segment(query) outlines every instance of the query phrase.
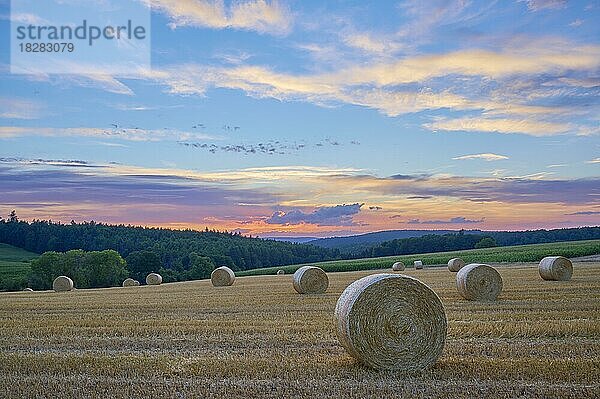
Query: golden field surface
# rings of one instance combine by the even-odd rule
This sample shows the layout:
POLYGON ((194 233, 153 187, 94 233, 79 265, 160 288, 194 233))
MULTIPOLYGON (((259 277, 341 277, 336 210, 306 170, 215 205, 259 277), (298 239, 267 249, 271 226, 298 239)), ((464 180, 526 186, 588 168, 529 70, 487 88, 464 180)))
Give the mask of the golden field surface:
POLYGON ((568 282, 541 281, 535 264, 500 265, 498 269, 504 279, 504 289, 498 301, 493 303, 468 302, 460 298, 455 287, 455 275, 444 268, 402 271, 426 283, 441 297, 447 312, 449 331, 443 355, 432 369, 411 375, 370 370, 356 363, 339 344, 334 332, 333 311, 339 295, 348 284, 361 277, 382 271, 329 273, 330 287, 324 295, 299 295, 292 289, 292 275, 237 278, 233 286, 213 288, 208 280, 140 287, 80 290, 66 293, 26 292, 0 294, 0 397, 159 398, 243 398, 266 397, 324 398, 339 397, 549 398, 558 397, 584 398, 600 396, 600 263, 575 263, 573 279, 568 282))

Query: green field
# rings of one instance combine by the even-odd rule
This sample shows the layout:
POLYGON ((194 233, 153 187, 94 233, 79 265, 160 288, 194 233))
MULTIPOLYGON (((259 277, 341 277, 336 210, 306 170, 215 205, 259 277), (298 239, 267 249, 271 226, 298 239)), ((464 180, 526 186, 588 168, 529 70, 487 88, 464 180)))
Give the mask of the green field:
POLYGON ((403 272, 426 283, 441 297, 448 318, 448 335, 442 356, 431 369, 418 373, 379 372, 361 366, 345 351, 336 337, 333 312, 340 293, 353 281, 374 271, 329 273, 330 289, 323 295, 298 295, 292 287, 292 275, 240 277, 233 286, 215 288, 206 280, 127 288, 89 289, 63 293, 49 291, 0 293, 0 397, 89 398, 324 398, 591 398, 600 396, 600 263, 574 263, 574 278, 568 282, 542 281, 534 264, 505 264, 497 267, 505 286, 496 303, 466 302, 457 293, 454 274, 441 267, 403 272))
MULTIPOLYGON (((539 262, 544 256, 564 256, 569 258, 600 254, 600 240, 589 240, 587 241, 579 241, 537 244, 479 249, 411 255, 406 255, 350 260, 345 260, 313 263, 309 265, 316 265, 329 272, 369 270, 390 268, 395 261, 403 261, 407 267, 412 267, 414 260, 422 260, 424 265, 445 265, 451 258, 460 257, 467 263, 495 263, 518 262, 539 262)), ((303 265, 290 265, 290 266, 256 269, 235 273, 241 276, 274 274, 277 270, 282 269, 287 273, 292 273, 303 265)))
POLYGON ((30 269, 30 261, 38 257, 40 255, 6 244, 0 243, 0 289, 3 287, 10 287, 12 281, 16 283, 25 279, 26 279, 30 269))

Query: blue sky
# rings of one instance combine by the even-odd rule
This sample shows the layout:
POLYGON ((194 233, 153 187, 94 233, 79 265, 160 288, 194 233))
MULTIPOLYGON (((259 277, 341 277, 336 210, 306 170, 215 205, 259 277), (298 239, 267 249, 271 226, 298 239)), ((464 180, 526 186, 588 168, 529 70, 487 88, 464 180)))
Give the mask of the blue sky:
MULTIPOLYGON (((0 178, 10 190, 0 194, 0 211, 4 214, 14 208, 24 218, 95 220, 175 227, 211 227, 265 235, 331 235, 400 228, 457 228, 512 229, 590 225, 600 224, 600 117, 600 40, 599 1, 445 1, 365 2, 147 0, 133 2, 151 11, 152 65, 114 73, 100 64, 77 73, 21 75, 11 74, 8 42, 11 22, 32 23, 46 16, 11 12, 8 1, 0 2, 2 45, 0 49, 0 178)), ((87 0, 99 9, 117 9, 130 2, 87 0)), ((65 0, 55 7, 67 7, 65 0)))

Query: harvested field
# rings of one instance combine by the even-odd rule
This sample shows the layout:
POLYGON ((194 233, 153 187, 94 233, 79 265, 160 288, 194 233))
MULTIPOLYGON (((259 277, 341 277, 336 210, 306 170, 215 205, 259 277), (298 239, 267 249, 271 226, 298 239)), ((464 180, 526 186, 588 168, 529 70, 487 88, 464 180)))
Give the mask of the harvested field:
POLYGON ((413 375, 374 371, 358 365, 336 340, 333 311, 339 295, 353 280, 378 271, 330 273, 328 293, 320 295, 296 295, 291 275, 243 277, 226 290, 214 289, 209 280, 141 287, 134 290, 121 288, 82 290, 58 294, 51 292, 0 293, 0 397, 132 397, 273 397, 327 398, 332 397, 449 397, 468 398, 482 396, 493 398, 518 397, 594 397, 600 394, 600 263, 575 263, 572 281, 542 281, 535 264, 495 265, 504 279, 504 288, 496 303, 480 303, 463 300, 456 291, 455 274, 443 268, 404 272, 428 284, 442 299, 448 318, 448 338, 440 361, 431 370, 413 375))

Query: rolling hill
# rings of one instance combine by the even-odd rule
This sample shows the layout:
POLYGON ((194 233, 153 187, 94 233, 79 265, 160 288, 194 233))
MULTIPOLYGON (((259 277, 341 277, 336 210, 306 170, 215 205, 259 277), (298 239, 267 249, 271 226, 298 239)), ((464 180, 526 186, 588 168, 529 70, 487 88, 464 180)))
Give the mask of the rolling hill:
POLYGON ((30 261, 38 257, 40 255, 6 244, 0 243, 0 287, 11 288, 20 288, 24 280, 25 280, 30 269, 30 261))
MULTIPOLYGON (((325 248, 334 248, 338 249, 342 252, 354 252, 366 249, 373 245, 396 239, 419 237, 430 234, 441 235, 459 232, 456 230, 389 230, 387 231, 382 231, 350 236, 325 238, 317 239, 306 242, 310 244, 325 248)), ((482 234, 481 230, 470 230, 464 232, 470 234, 482 234)))
POLYGON ((525 245, 529 244, 600 239, 600 227, 582 227, 578 228, 572 228, 545 230, 512 231, 452 230, 395 230, 383 231, 344 237, 335 237, 318 239, 306 243, 329 249, 338 249, 343 256, 354 255, 365 256, 365 252, 377 246, 390 241, 432 235, 440 235, 458 233, 489 236, 493 238, 499 246, 525 245))

